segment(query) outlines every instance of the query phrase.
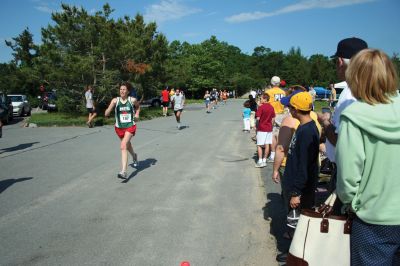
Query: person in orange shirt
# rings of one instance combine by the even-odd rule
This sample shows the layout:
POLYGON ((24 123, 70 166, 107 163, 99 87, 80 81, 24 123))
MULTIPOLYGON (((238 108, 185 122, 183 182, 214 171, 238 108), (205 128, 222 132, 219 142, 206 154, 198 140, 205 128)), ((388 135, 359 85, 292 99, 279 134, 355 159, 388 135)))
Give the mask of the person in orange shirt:
POLYGON ((266 92, 269 96, 269 102, 273 107, 276 114, 283 114, 284 112, 284 107, 280 102, 281 98, 285 97, 286 95, 284 90, 280 88, 280 78, 277 76, 273 76, 270 81, 272 86, 272 88, 267 90, 266 92))

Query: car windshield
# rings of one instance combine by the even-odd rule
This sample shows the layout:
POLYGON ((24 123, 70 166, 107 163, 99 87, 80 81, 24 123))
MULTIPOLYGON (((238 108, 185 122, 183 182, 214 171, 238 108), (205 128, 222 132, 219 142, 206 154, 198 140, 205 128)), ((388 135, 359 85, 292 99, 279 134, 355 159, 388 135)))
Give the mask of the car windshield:
POLYGON ((10 96, 11 101, 14 102, 22 102, 23 100, 22 96, 10 96))

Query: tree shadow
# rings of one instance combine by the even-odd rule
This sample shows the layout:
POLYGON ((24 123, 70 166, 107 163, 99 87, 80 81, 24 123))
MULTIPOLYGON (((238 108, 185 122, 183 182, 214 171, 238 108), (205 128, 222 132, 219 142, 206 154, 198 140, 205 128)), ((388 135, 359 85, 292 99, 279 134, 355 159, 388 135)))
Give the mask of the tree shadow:
POLYGON ((268 193, 267 198, 267 202, 263 208, 264 214, 264 219, 270 221, 270 234, 275 237, 277 243, 277 247, 278 251, 283 252, 287 252, 289 248, 290 244, 290 240, 284 238, 283 235, 287 230, 286 219, 287 213, 286 215, 282 197, 279 193, 268 193))
POLYGON ((1 193, 16 183, 25 181, 33 179, 33 177, 22 177, 24 178, 19 178, 13 179, 15 178, 3 180, 0 181, 0 193, 1 193))
POLYGON ((7 148, 0 149, 0 154, 8 152, 11 152, 25 149, 31 147, 35 144, 39 143, 41 142, 31 142, 33 143, 28 143, 20 144, 16 146, 7 148))
MULTIPOLYGON (((135 171, 131 173, 129 177, 122 181, 121 183, 127 183, 133 178, 140 172, 156 164, 157 160, 153 158, 148 158, 148 159, 141 161, 139 161, 138 167, 135 171)), ((132 167, 132 164, 131 165, 132 167)))

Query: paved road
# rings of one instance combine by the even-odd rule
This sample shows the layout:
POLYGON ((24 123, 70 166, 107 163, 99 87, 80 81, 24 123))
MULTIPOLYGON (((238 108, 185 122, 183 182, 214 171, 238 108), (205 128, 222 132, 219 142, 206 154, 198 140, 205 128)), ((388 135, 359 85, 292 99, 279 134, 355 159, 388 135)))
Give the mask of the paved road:
POLYGON ((139 169, 129 168, 129 179, 124 181, 115 177, 120 165, 119 142, 111 126, 91 128, 76 127, 56 128, 22 128, 17 124, 6 126, 0 144, 0 265, 179 265, 183 261, 189 261, 193 265, 277 265, 275 261, 276 247, 274 238, 270 233, 269 223, 264 219, 266 199, 262 176, 268 169, 255 169, 253 159, 255 148, 248 135, 242 132, 241 108, 243 100, 233 100, 209 114, 197 107, 183 113, 182 122, 186 127, 178 131, 173 117, 162 118, 140 122, 134 141, 134 146, 139 156, 139 169))

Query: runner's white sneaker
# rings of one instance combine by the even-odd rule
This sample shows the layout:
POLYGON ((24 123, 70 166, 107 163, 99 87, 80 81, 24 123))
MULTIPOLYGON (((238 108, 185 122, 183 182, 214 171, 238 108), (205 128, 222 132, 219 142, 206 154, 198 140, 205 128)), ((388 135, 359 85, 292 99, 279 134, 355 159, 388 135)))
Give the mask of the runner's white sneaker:
POLYGON ((117 176, 117 177, 122 179, 126 179, 127 175, 127 173, 122 171, 120 171, 117 176))
POLYGON ((267 165, 262 162, 263 161, 258 161, 255 166, 257 168, 261 168, 266 166, 267 165))

